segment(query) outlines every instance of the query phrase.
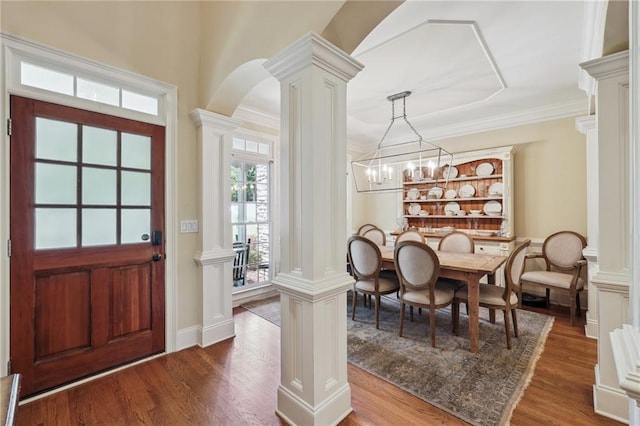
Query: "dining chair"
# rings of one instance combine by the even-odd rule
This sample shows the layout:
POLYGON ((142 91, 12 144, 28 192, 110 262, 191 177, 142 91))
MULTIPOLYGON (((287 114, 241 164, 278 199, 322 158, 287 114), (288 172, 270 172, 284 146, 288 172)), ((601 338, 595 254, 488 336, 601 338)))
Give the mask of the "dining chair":
MULTIPOLYGON (((518 337, 517 314, 517 309, 519 305, 520 282, 525 264, 526 249, 530 246, 531 240, 525 240, 512 251, 507 259, 504 271, 505 283, 504 287, 488 284, 479 283, 479 306, 494 310, 502 310, 504 314, 504 320, 507 344, 507 348, 511 351, 512 345, 510 325, 511 320, 513 323, 513 332, 515 337, 518 337)), ((467 287, 462 287, 456 291, 452 308, 452 312, 454 316, 453 323, 454 334, 458 335, 459 315, 459 302, 467 302, 468 298, 468 291, 467 287)))
POLYGON ((361 236, 367 231, 371 229, 375 229, 378 228, 377 226, 373 224, 368 223, 359 227, 356 233, 356 235, 360 235, 361 236))
POLYGON ((401 310, 399 336, 403 336, 403 331, 405 311, 405 306, 429 309, 429 323, 432 348, 435 347, 436 329, 436 321, 435 314, 436 310, 451 305, 453 301, 455 291, 449 287, 438 287, 437 283, 440 267, 439 261, 435 251, 425 244, 417 241, 402 241, 395 246, 394 253, 394 264, 400 283, 400 295, 401 310))
POLYGON ((425 237, 422 233, 415 229, 408 229, 397 236, 394 243, 396 246, 399 242, 406 241, 417 241, 422 243, 426 243, 425 237))
POLYGON ((380 276, 382 264, 380 249, 376 243, 362 236, 352 236, 348 239, 347 246, 347 251, 350 264, 351 264, 352 274, 355 279, 353 287, 352 310, 352 320, 355 319, 357 300, 357 293, 363 293, 366 302, 366 296, 374 296, 375 300, 375 317, 376 329, 379 329, 379 318, 380 296, 383 295, 397 292, 399 288, 398 280, 392 276, 380 276))
POLYGON ((373 228, 366 231, 362 234, 363 237, 368 239, 372 241, 376 244, 382 246, 386 245, 386 236, 385 232, 381 229, 377 228, 373 228))
POLYGON ((522 284, 519 293, 519 299, 522 300, 522 285, 530 285, 541 286, 546 289, 546 305, 549 306, 550 289, 568 291, 570 300, 570 324, 574 325, 576 311, 580 316, 580 303, 579 294, 584 288, 585 282, 581 276, 582 269, 587 263, 582 252, 587 243, 585 237, 573 231, 560 231, 549 236, 544 240, 541 253, 530 253, 526 259, 533 259, 540 258, 544 259, 546 266, 545 270, 531 270, 523 273, 521 280, 522 284))
MULTIPOLYGON (((453 231, 443 236, 438 245, 438 251, 462 253, 474 253, 475 249, 475 245, 473 239, 466 233, 459 231, 453 231)), ((455 290, 462 287, 466 287, 466 283, 459 280, 444 278, 440 278, 439 281, 441 285, 446 285, 450 286, 455 290)), ((467 308, 467 314, 468 312, 468 306, 467 308)))
POLYGON ((474 253, 475 247, 473 239, 466 233, 459 231, 453 231, 443 236, 440 241, 438 245, 438 251, 454 252, 463 253, 474 253))

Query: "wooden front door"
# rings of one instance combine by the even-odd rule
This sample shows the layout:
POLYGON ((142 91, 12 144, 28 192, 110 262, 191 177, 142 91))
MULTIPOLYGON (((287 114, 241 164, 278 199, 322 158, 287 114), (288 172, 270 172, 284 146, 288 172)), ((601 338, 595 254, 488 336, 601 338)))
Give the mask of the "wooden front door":
POLYGON ((10 309, 10 342, 11 372, 23 374, 21 396, 28 396, 164 350, 165 340, 164 247, 164 127, 24 98, 12 96, 11 103, 10 232, 11 236, 10 309))

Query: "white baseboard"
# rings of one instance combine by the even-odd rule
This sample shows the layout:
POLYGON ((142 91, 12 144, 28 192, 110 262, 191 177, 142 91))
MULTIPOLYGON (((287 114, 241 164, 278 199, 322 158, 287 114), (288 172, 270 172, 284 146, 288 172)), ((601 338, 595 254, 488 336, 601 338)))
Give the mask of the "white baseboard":
POLYGON ((232 307, 236 307, 241 305, 241 304, 274 296, 279 294, 278 290, 272 285, 270 283, 269 285, 240 291, 236 291, 233 295, 232 307))
POLYGON ((205 329, 198 325, 192 326, 178 331, 176 339, 176 350, 178 351, 193 346, 198 346, 205 347, 233 337, 235 337, 235 324, 232 320, 219 323, 205 329))
POLYGON ((599 371, 599 366, 595 365, 595 376, 596 382, 593 387, 594 411, 599 414, 627 424, 629 424, 629 399, 623 390, 604 385, 600 382, 599 371))

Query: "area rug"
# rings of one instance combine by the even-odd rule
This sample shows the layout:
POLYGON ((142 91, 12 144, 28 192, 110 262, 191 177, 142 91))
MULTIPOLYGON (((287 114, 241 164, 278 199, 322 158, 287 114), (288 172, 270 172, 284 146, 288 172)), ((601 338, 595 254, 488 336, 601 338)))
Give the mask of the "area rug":
MULTIPOLYGON (((507 349, 502 312, 496 312, 496 324, 488 322, 488 310, 481 308, 479 330, 480 336, 479 353, 473 354, 469 351, 468 324, 466 315, 460 314, 460 336, 454 336, 451 331, 451 315, 448 309, 438 310, 436 321, 436 348, 431 347, 428 328, 428 314, 414 312, 414 322, 409 321, 407 313, 403 337, 398 337, 400 306, 395 296, 382 297, 380 313, 380 330, 375 329, 374 308, 364 307, 361 296, 357 305, 355 321, 351 321, 351 291, 347 305, 348 361, 357 366, 399 387, 425 401, 473 425, 504 425, 509 423, 513 410, 523 394, 533 373, 536 361, 542 352, 548 334, 553 324, 553 317, 518 309, 519 338, 512 338, 512 350, 507 349)), ((280 321, 279 295, 277 297, 241 305, 250 311, 278 325, 280 321)))

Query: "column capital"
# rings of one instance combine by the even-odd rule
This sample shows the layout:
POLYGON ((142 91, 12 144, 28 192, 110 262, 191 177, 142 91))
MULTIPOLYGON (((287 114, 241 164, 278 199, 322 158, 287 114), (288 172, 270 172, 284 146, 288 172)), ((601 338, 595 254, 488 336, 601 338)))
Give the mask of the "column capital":
POLYGON ((575 120, 575 125, 576 129, 582 134, 586 134, 590 130, 596 129, 597 120, 596 122, 597 115, 593 115, 578 117, 575 120))
POLYGON ((219 134, 223 134, 228 133, 240 127, 242 121, 237 119, 203 109, 198 108, 190 113, 190 117, 196 126, 208 128, 219 134))
POLYGON ((364 65, 324 39, 316 33, 310 32, 282 51, 272 57, 264 63, 264 67, 275 77, 281 81, 290 75, 300 71, 312 65, 319 67, 343 80, 347 82, 363 69, 364 65))

